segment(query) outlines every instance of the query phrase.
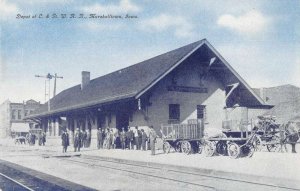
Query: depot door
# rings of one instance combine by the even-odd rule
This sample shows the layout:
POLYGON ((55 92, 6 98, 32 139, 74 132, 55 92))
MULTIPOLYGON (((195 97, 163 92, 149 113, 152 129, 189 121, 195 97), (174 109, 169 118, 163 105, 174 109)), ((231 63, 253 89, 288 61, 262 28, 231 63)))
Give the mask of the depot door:
POLYGON ((116 119, 116 127, 120 132, 122 129, 122 127, 124 127, 126 132, 129 125, 129 116, 127 112, 119 112, 118 114, 117 112, 116 119))

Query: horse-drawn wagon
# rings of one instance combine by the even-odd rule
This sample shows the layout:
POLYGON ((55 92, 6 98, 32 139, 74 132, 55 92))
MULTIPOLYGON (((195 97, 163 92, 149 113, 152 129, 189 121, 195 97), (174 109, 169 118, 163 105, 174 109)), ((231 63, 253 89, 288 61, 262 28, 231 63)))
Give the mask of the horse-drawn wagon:
POLYGON ((163 149, 165 153, 171 152, 169 151, 173 147, 175 151, 182 152, 188 154, 193 153, 202 153, 202 150, 206 156, 212 156, 216 154, 223 155, 228 155, 233 158, 236 158, 242 156, 246 156, 251 157, 254 152, 254 146, 257 134, 247 129, 248 123, 239 123, 238 130, 235 131, 230 128, 230 125, 223 125, 223 129, 217 133, 214 133, 214 135, 209 135, 204 127, 204 124, 202 120, 189 120, 187 124, 176 124, 162 125, 161 131, 164 140, 163 149))
POLYGON ((272 116, 258 116, 258 121, 256 125, 255 124, 255 128, 257 128, 257 136, 258 134, 256 141, 256 150, 260 150, 265 146, 269 152, 286 152, 288 151, 286 145, 289 144, 296 144, 299 139, 299 137, 300 129, 295 121, 291 120, 290 120, 286 123, 280 124, 276 123, 276 117, 272 116))
POLYGON ((280 148, 282 136, 283 131, 281 130, 280 125, 275 122, 276 118, 273 116, 258 116, 257 119, 258 120, 254 128, 258 129, 257 130, 257 137, 255 150, 260 151, 264 147, 266 147, 269 152, 279 151, 281 147, 280 148))

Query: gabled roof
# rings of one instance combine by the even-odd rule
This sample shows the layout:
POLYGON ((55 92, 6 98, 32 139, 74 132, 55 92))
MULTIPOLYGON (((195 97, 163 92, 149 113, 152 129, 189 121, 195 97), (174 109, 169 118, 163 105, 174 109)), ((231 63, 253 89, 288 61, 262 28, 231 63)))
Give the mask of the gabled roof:
POLYGON ((46 104, 35 114, 29 117, 35 117, 57 113, 91 106, 108 102, 130 98, 137 99, 180 64, 188 57, 197 50, 204 45, 207 45, 210 49, 236 77, 250 92, 260 104, 265 104, 253 91, 249 86, 232 68, 214 48, 210 45, 206 39, 201 40, 182 47, 160 55, 120 70, 114 72, 91 80, 87 86, 82 91, 80 84, 63 91, 50 100, 52 110, 48 113, 46 104))

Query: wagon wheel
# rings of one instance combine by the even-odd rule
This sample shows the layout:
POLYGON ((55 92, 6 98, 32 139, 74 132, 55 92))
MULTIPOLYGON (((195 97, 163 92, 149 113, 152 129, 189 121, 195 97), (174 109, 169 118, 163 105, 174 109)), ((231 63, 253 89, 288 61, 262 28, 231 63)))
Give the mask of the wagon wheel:
POLYGON ((209 157, 213 156, 216 150, 216 146, 215 146, 214 142, 210 141, 206 141, 204 148, 204 152, 205 156, 209 157))
POLYGON ((261 151, 262 149, 262 141, 260 137, 259 136, 255 136, 254 141, 253 139, 253 143, 254 151, 261 151))
POLYGON ((251 144, 249 144, 242 147, 242 149, 243 155, 249 158, 251 158, 253 155, 255 151, 255 146, 251 144))
POLYGON ((198 154, 201 154, 203 150, 203 146, 200 141, 199 143, 198 141, 198 154))
POLYGON ((181 152, 182 151, 181 148, 181 142, 176 142, 175 147, 174 148, 176 152, 181 152))
POLYGON ((267 150, 270 152, 277 152, 281 150, 280 146, 281 148, 280 144, 267 144, 267 150))
POLYGON ((255 147, 253 145, 249 145, 248 147, 249 151, 247 155, 248 158, 251 158, 253 155, 255 151, 255 147))
POLYGON ((270 144, 267 144, 267 150, 270 152, 279 152, 281 149, 281 143, 280 145, 281 140, 279 136, 275 135, 276 136, 273 136, 270 142, 270 144))
POLYGON ((228 154, 231 158, 235 158, 234 159, 239 157, 240 153, 240 148, 236 143, 232 142, 230 143, 229 143, 227 147, 228 149, 228 154))
POLYGON ((163 145, 163 149, 164 153, 169 153, 170 151, 171 146, 169 142, 164 142, 163 145))
POLYGON ((216 145, 216 152, 221 155, 226 155, 227 153, 227 146, 226 142, 222 141, 218 141, 216 145))
POLYGON ((191 150, 191 146, 190 142, 186 141, 183 141, 181 144, 181 148, 182 152, 186 154, 190 154, 192 149, 191 150))

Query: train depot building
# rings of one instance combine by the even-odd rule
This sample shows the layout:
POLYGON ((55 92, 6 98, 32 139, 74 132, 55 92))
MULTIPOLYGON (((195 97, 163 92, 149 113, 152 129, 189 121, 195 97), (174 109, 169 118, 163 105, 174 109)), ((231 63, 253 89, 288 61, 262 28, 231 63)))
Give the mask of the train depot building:
POLYGON ((119 129, 137 126, 145 128, 151 126, 159 133, 161 125, 165 124, 186 123, 191 119, 197 119, 202 121, 206 128, 221 128, 227 125, 234 126, 234 120, 248 125, 248 121, 271 107, 262 100, 207 40, 204 39, 185 46, 103 76, 90 80, 90 72, 82 71, 82 83, 61 92, 50 100, 50 107, 46 104, 33 114, 28 117, 39 122, 42 129, 47 132, 48 136, 59 136, 62 129, 70 129, 71 138, 76 128, 91 131, 92 138, 96 138, 96 128, 115 128, 119 129))

